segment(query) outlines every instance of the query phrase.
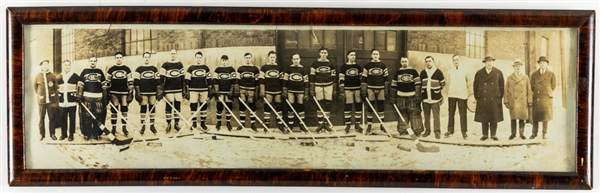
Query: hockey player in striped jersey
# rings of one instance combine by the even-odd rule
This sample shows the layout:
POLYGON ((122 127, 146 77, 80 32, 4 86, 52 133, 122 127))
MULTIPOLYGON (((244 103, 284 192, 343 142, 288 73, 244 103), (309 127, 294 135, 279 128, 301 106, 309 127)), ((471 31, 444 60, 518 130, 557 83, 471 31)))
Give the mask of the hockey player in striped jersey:
MULTIPOLYGON (((380 54, 378 50, 374 49, 371 52, 371 56, 372 60, 366 64, 363 70, 362 76, 363 80, 361 84, 361 88, 365 94, 366 92, 368 99, 372 104, 376 104, 377 112, 376 112, 383 122, 384 120, 384 103, 388 95, 389 82, 388 79, 388 70, 385 64, 379 60, 380 54)), ((371 108, 367 108, 368 112, 367 119, 368 125, 366 133, 367 135, 371 133, 372 127, 373 114, 375 113, 371 108)), ((380 130, 385 133, 387 133, 381 122, 380 126, 380 130)))
MULTIPOLYGON (((161 68, 159 72, 160 76, 161 87, 164 91, 165 97, 167 101, 173 105, 176 111, 181 112, 181 102, 183 97, 181 92, 185 95, 187 94, 187 90, 184 90, 184 68, 182 63, 177 60, 177 51, 174 49, 170 51, 170 60, 162 64, 161 68)), ((173 117, 174 115, 174 127, 177 132, 181 129, 178 124, 179 120, 179 114, 172 112, 172 106, 167 104, 165 107, 165 111, 167 123, 167 128, 164 130, 168 133, 171 129, 173 117)))
MULTIPOLYGON (((109 93, 111 102, 121 113, 123 117, 121 120, 122 127, 122 131, 125 136, 128 136, 129 133, 126 128, 126 122, 128 110, 128 105, 133 99, 133 80, 130 68, 122 63, 123 59, 123 53, 118 51, 115 55, 116 64, 110 67, 107 72, 107 80, 109 84, 109 93)), ((116 132, 117 122, 118 118, 117 113, 117 109, 111 107, 111 122, 112 128, 111 133, 114 135, 116 132)))
MULTIPOLYGON (((261 67, 260 76, 260 97, 263 98, 263 97, 267 99, 264 106, 264 115, 265 123, 268 127, 270 123, 271 113, 276 113, 281 115, 282 111, 282 102, 281 98, 282 88, 282 81, 283 73, 282 69, 276 62, 277 55, 275 51, 270 51, 268 54, 268 63, 261 67), (266 102, 272 104, 276 112, 271 112, 270 108, 266 102)), ((281 120, 277 120, 277 125, 279 130, 283 133, 289 133, 284 127, 281 120)))
MULTIPOLYGON (((255 104, 258 94, 259 90, 259 78, 260 72, 258 68, 252 64, 252 53, 245 53, 244 58, 245 64, 241 66, 237 69, 239 76, 239 91, 241 99, 250 107, 249 111, 256 112, 256 104, 255 104)), ((245 122, 246 116, 250 116, 251 129, 254 131, 258 131, 255 125, 255 118, 250 112, 246 112, 246 106, 242 104, 241 100, 239 106, 240 120, 245 122)))
MULTIPOLYGON (((239 88, 237 84, 238 76, 236 70, 231 66, 229 64, 228 55, 222 55, 220 61, 221 65, 216 68, 214 72, 213 78, 214 88, 216 92, 212 95, 217 98, 217 108, 216 114, 217 122, 215 128, 219 131, 222 124, 222 113, 224 109, 223 103, 218 100, 219 96, 223 100, 229 109, 233 109, 232 101, 236 97, 236 93, 240 94, 239 93, 239 88)), ((232 114, 228 111, 226 111, 226 125, 228 130, 231 131, 232 127, 230 123, 232 114)), ((240 125, 237 130, 241 130, 240 125)))
POLYGON ((361 119, 362 109, 362 100, 361 96, 365 94, 361 94, 361 85, 362 67, 355 63, 356 55, 356 51, 349 51, 347 54, 347 58, 348 60, 346 64, 342 65, 338 74, 339 78, 339 85, 340 93, 339 98, 345 101, 344 110, 344 118, 346 127, 344 132, 349 133, 351 125, 352 109, 354 105, 354 114, 355 122, 354 127, 357 132, 362 132, 362 129, 359 124, 361 119))
POLYGON ((103 71, 96 66, 97 60, 96 56, 89 59, 90 64, 89 68, 85 68, 80 74, 80 79, 78 83, 78 98, 83 104, 97 119, 97 122, 88 111, 81 111, 81 131, 86 141, 93 139, 100 140, 103 132, 100 128, 99 123, 105 123, 106 112, 105 108, 108 102, 108 85, 103 71))
MULTIPOLYGON (((203 55, 200 51, 195 53, 196 63, 191 65, 187 70, 185 74, 185 90, 189 90, 188 94, 184 97, 190 101, 190 108, 193 114, 197 111, 198 105, 204 103, 208 98, 211 94, 212 88, 212 78, 209 67, 203 63, 203 55)), ((207 105, 203 105, 199 112, 200 118, 200 126, 202 130, 206 131, 207 127, 205 123, 207 115, 207 105)), ((192 130, 197 128, 197 115, 192 118, 192 126, 189 128, 192 130)))
POLYGON ((142 55, 143 57, 144 65, 137 67, 133 73, 135 92, 135 100, 139 103, 140 107, 140 114, 141 120, 140 120, 142 127, 140 131, 141 134, 144 134, 146 127, 146 120, 148 119, 150 123, 150 131, 154 133, 158 133, 154 126, 155 116, 155 107, 157 100, 157 89, 160 83, 160 76, 157 67, 151 64, 150 63, 151 53, 146 52, 142 55), (149 112, 149 116, 147 119, 148 110, 149 112))
POLYGON ((406 123, 400 119, 398 119, 397 131, 401 135, 408 135, 407 129, 408 127, 408 122, 410 122, 411 127, 417 137, 419 136, 423 130, 421 115, 421 80, 417 70, 409 66, 409 61, 406 56, 402 56, 400 61, 401 65, 400 69, 396 71, 395 75, 392 77, 390 99, 392 103, 396 104, 402 116, 406 119, 406 123))
MULTIPOLYGON (((283 75, 283 85, 282 96, 285 100, 287 99, 291 103, 293 108, 297 111, 299 117, 296 117, 296 121, 297 125, 300 125, 301 132, 308 132, 308 128, 304 128, 303 126, 298 123, 305 118, 305 112, 304 103, 308 100, 309 92, 308 74, 304 68, 300 63, 301 60, 299 54, 292 54, 292 65, 286 69, 283 75)), ((295 115, 292 109, 288 109, 288 125, 293 128, 295 115)))
POLYGON ((325 112, 317 111, 318 122, 321 123, 316 130, 317 133, 321 132, 324 129, 329 132, 333 131, 332 130, 327 123, 324 118, 325 115, 329 116, 332 107, 331 103, 333 98, 337 92, 337 83, 338 82, 334 81, 336 74, 336 69, 335 64, 333 64, 327 59, 328 53, 327 48, 321 48, 319 51, 319 59, 312 64, 310 71, 309 80, 310 84, 310 95, 316 98, 318 102, 325 112))

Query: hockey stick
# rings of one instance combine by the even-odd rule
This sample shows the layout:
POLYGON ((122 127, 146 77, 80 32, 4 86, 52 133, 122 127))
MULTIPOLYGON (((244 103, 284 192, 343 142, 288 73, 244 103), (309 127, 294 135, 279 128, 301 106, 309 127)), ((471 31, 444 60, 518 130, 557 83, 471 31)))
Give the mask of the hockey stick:
MULTIPOLYGON (((385 127, 383 123, 384 123, 378 114, 376 110, 372 105, 368 99, 369 98, 365 98, 368 105, 371 109, 373 114, 375 114, 380 123, 381 126, 385 129, 385 127)), ((388 132, 383 132, 390 138, 392 138, 392 137, 388 132)), ((386 130, 387 131, 387 128, 386 130)))
MULTIPOLYGON (((146 141, 145 138, 139 134, 133 125, 132 126, 126 118, 125 120, 125 118, 119 109, 111 103, 109 103, 109 106, 114 109, 121 118, 121 120, 125 121, 125 124, 129 126, 133 129, 134 135, 141 137, 142 141, 146 143, 147 146, 155 146, 150 144, 152 143, 146 141)), ((125 147, 120 149, 119 152, 121 152, 127 150, 128 150, 135 140, 132 140, 130 144, 129 144, 125 147)), ((162 146, 162 143, 158 142, 154 143, 151 144, 156 144, 156 146, 162 146)))
MULTIPOLYGON (((243 128, 247 131, 247 128, 245 128, 244 124, 241 123, 241 122, 233 112, 226 104, 220 96, 217 97, 219 101, 223 104, 225 108, 231 115, 236 121, 238 123, 238 127, 242 127, 243 128)), ((255 139, 254 136, 250 135, 249 134, 250 139, 255 139)))
MULTIPOLYGON (((190 124, 188 119, 187 121, 180 112, 175 108, 173 104, 171 104, 165 97, 165 102, 174 110, 176 114, 180 116, 184 121, 184 122, 186 125, 191 127, 191 122, 190 124)), ((201 106, 196 111, 192 116, 192 117, 196 116, 200 109, 205 105, 207 101, 204 101, 201 106)), ((184 128, 180 128, 180 130, 173 136, 168 138, 177 138, 179 136, 180 132, 184 130, 184 128)))
POLYGON ((132 140, 133 142, 133 138, 129 138, 124 140, 120 140, 115 137, 105 126, 103 123, 98 120, 86 106, 80 103, 78 104, 83 107, 94 120, 97 121, 98 124, 103 133, 112 141, 110 142, 116 145, 126 145, 131 143, 132 140))
POLYGON ((334 127, 326 113, 320 105, 316 97, 312 95, 313 99, 317 105, 318 108, 322 113, 325 119, 331 128, 338 138, 338 139, 342 139, 341 138, 334 127))
POLYGON ((293 107, 291 103, 290 103, 288 99, 286 99, 286 101, 289 106, 293 111, 295 115, 298 119, 299 121, 302 125, 307 131, 313 140, 315 144, 319 144, 318 143, 316 139, 305 124, 303 120, 301 119, 300 118, 299 114, 297 112, 293 107))
MULTIPOLYGON (((283 118, 279 115, 275 109, 268 101, 266 97, 263 97, 264 103, 268 105, 273 112, 286 128, 290 133, 294 133, 293 132, 289 127, 283 118)), ((297 141, 299 139, 294 135, 294 137, 297 141)))
MULTIPOLYGON (((407 129, 407 131, 410 135, 411 138, 414 142, 416 146, 418 151, 423 152, 440 152, 439 147, 436 146, 426 147, 421 144, 414 132, 409 126, 407 129)), ((397 113, 403 122, 407 125, 409 125, 408 124, 401 114, 396 104, 393 104, 394 107, 397 113)))
POLYGON ((260 119, 256 114, 256 113, 252 111, 248 105, 243 101, 241 97, 238 97, 238 99, 248 110, 258 121, 266 130, 267 131, 272 135, 274 139, 289 139, 289 137, 279 137, 279 138, 274 136, 273 134, 269 129, 267 125, 261 120, 260 119))

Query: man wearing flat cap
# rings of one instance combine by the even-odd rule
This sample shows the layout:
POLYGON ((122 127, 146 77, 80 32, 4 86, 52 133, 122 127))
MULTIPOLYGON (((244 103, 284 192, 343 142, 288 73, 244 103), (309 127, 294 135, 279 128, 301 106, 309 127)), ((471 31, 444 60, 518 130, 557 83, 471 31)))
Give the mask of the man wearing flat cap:
POLYGON ((485 63, 485 67, 477 71, 474 78, 474 82, 473 86, 474 96, 477 102, 474 121, 482 123, 482 132, 483 136, 479 139, 483 141, 487 140, 490 134, 492 139, 497 142, 498 138, 496 137, 497 123, 504 120, 503 119, 502 99, 504 94, 504 78, 501 71, 493 66, 495 59, 491 56, 486 56, 482 62, 485 63))
POLYGON ((530 139, 535 139, 537 136, 539 126, 538 122, 543 122, 543 128, 542 133, 545 140, 547 131, 548 123, 553 117, 553 92, 556 86, 556 78, 553 72, 547 69, 549 62, 545 56, 540 56, 538 62, 540 68, 536 71, 532 73, 531 78, 531 85, 533 93, 533 104, 532 108, 533 122, 533 130, 530 139))
POLYGON ((516 59, 512 66, 513 66, 515 72, 508 76, 504 94, 504 102, 505 106, 509 109, 511 122, 511 135, 509 136, 509 140, 515 139, 516 135, 516 125, 518 119, 519 126, 519 130, 520 138, 524 140, 527 138, 524 135, 525 120, 529 119, 529 107, 532 106, 532 97, 530 81, 528 76, 520 71, 523 65, 520 59, 516 59))

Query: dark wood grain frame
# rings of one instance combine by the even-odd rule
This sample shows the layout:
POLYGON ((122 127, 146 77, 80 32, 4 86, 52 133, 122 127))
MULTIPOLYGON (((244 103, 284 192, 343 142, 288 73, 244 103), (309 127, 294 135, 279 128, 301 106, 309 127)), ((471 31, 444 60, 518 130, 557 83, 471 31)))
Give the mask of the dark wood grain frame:
POLYGON ((222 7, 9 7, 7 11, 8 46, 7 69, 10 84, 8 88, 8 106, 10 111, 8 115, 8 158, 9 184, 13 186, 116 185, 197 185, 288 186, 353 186, 376 187, 511 188, 568 189, 592 189, 593 105, 593 83, 595 15, 594 10, 483 10, 351 9, 291 8, 244 8, 222 7), (117 169, 39 170, 25 169, 24 99, 23 85, 24 77, 24 25, 33 24, 150 24, 227 24, 300 25, 380 26, 513 27, 578 28, 577 75, 577 120, 572 129, 576 129, 576 172, 492 172, 470 171, 418 171, 358 170, 242 169, 117 169))

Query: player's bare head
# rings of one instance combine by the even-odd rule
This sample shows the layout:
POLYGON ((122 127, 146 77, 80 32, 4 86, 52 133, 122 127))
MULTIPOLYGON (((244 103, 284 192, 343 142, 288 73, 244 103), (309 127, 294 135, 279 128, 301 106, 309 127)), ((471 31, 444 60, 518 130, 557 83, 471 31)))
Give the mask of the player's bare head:
POLYGON ((95 56, 93 56, 89 58, 90 66, 91 67, 93 68, 96 67, 97 59, 95 56))
POLYGON ((427 68, 432 68, 434 64, 434 58, 431 56, 426 56, 425 58, 425 62, 427 66, 427 68))
POLYGON ((176 60, 177 52, 175 49, 172 49, 170 52, 171 60, 174 61, 176 60))
POLYGON ((372 60, 379 60, 380 56, 379 50, 375 49, 372 49, 371 52, 371 56, 372 60))
POLYGON ((115 54, 115 58, 117 65, 121 65, 122 63, 123 58, 123 54, 122 52, 118 52, 115 54))
POLYGON ((352 50, 347 52, 347 56, 348 62, 353 63, 354 63, 354 62, 356 58, 356 52, 352 50))
POLYGON ((196 61, 197 64, 201 64, 202 62, 203 57, 203 53, 199 51, 194 54, 196 61))
POLYGON ((45 71, 49 69, 49 60, 47 59, 42 60, 39 64, 39 65, 43 71, 45 71))
POLYGON ((328 49, 324 47, 322 47, 319 49, 319 53, 320 59, 326 59, 328 55, 328 49))
POLYGON ((62 61, 62 68, 63 72, 70 72, 71 67, 71 63, 70 60, 66 60, 62 61))
POLYGON ((149 64, 151 55, 151 53, 146 51, 147 52, 144 52, 143 56, 144 62, 145 64, 149 64))
POLYGON ((458 54, 454 54, 452 57, 452 60, 455 67, 456 65, 456 67, 460 65, 460 56, 458 54))
POLYGON ((404 56, 402 56, 400 62, 402 67, 404 68, 408 67, 409 63, 409 61, 408 57, 404 56))
POLYGON ((247 64, 251 64, 252 62, 252 54, 248 52, 244 54, 244 59, 246 63, 247 64))
POLYGON ((293 64, 297 64, 296 65, 300 63, 301 59, 300 60, 300 55, 296 53, 292 55, 292 60, 293 64))
POLYGON ((276 63, 276 58, 277 58, 276 54, 278 54, 274 51, 270 51, 268 54, 269 63, 276 63))

